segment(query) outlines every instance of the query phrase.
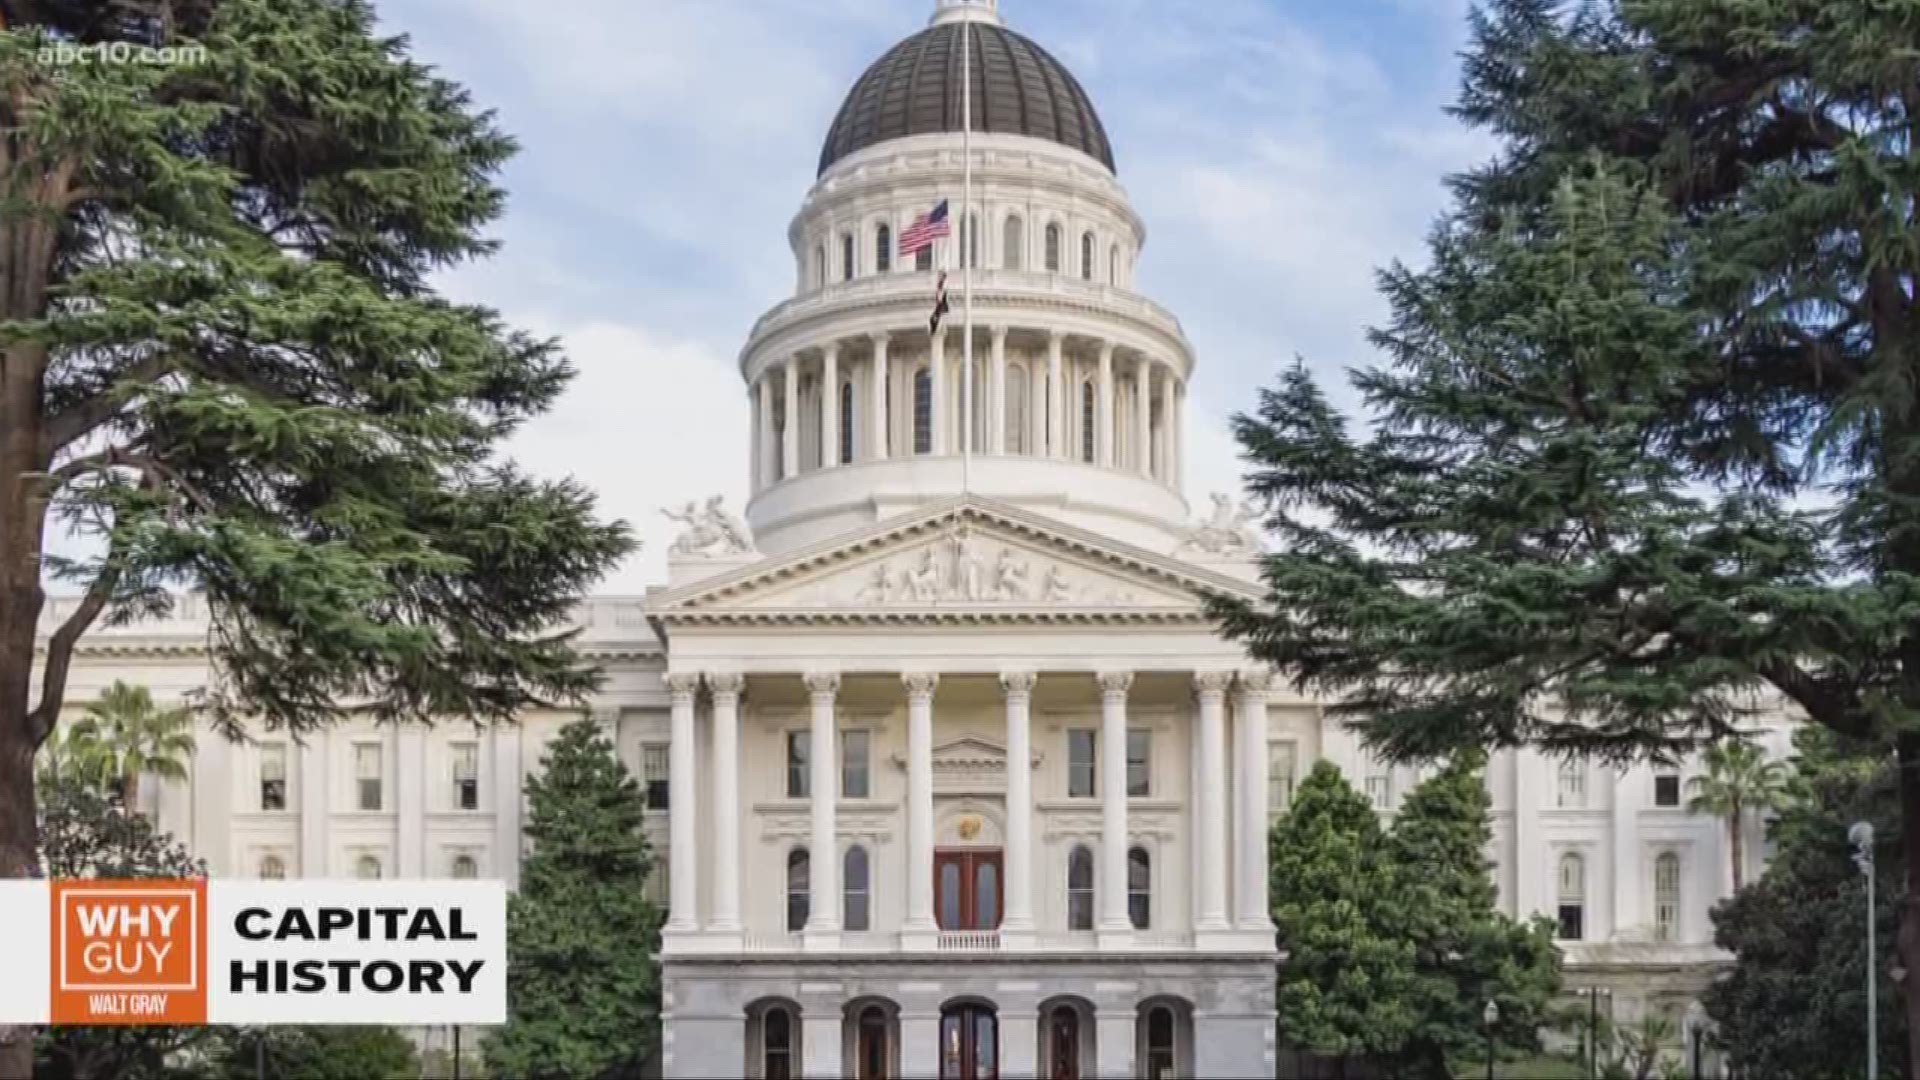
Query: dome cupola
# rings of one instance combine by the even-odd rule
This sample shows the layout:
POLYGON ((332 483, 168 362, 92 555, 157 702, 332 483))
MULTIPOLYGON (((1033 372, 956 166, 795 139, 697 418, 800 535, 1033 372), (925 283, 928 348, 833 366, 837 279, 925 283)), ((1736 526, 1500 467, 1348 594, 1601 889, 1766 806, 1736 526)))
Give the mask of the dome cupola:
POLYGON ((962 35, 971 36, 972 131, 1033 137, 1081 151, 1114 172, 1115 162, 1106 131, 1087 93, 1067 68, 1039 45, 1002 25, 996 0, 939 0, 931 26, 894 46, 857 80, 834 119, 818 162, 820 174, 847 155, 890 140, 925 134, 956 133, 962 130, 962 35))

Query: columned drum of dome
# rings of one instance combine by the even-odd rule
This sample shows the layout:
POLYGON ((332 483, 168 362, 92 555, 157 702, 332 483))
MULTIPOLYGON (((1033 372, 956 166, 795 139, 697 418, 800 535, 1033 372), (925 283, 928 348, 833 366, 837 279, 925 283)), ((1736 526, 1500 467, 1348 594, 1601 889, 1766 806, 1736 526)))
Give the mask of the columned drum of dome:
POLYGON ((937 24, 899 43, 877 61, 856 81, 830 128, 818 165, 821 174, 850 154, 887 141, 918 135, 959 132, 962 127, 962 35, 971 35, 972 128, 976 133, 1018 135, 1049 141, 1080 151, 1114 171, 1114 155, 1104 127, 1081 83, 1058 60, 1028 38, 988 20, 966 20, 937 24))

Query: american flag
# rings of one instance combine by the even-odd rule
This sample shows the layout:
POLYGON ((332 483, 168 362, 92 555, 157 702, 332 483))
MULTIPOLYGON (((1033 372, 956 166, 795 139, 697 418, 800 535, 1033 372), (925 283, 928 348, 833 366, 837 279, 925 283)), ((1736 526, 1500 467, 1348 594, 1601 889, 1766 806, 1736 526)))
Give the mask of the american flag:
POLYGON ((900 239, 900 253, 903 257, 913 255, 932 246, 935 240, 951 236, 948 200, 942 200, 931 212, 919 216, 909 228, 902 232, 900 239))

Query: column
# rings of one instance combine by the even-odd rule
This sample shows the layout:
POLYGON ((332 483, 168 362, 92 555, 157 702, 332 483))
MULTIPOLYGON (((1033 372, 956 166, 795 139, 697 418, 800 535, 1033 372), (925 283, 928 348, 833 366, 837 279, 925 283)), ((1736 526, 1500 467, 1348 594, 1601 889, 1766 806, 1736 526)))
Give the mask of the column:
POLYGON ((1048 417, 1048 430, 1045 455, 1057 459, 1064 459, 1068 457, 1065 433, 1065 390, 1063 378, 1063 335, 1055 331, 1049 335, 1046 409, 1048 417))
POLYGON ((1549 887, 1554 880, 1557 868, 1555 853, 1546 846, 1542 835, 1540 810, 1547 805, 1545 783, 1552 767, 1551 761, 1535 749, 1518 747, 1506 752, 1514 796, 1513 815, 1513 842, 1509 852, 1509 864, 1515 868, 1512 915, 1525 919, 1535 914, 1552 915, 1554 897, 1549 887), (1546 852, 1545 867, 1539 865, 1538 852, 1546 852))
MULTIPOLYGON (((257 866, 236 865, 231 833, 234 783, 232 769, 233 743, 216 732, 200 728, 196 748, 188 764, 190 772, 185 797, 185 820, 177 826, 176 836, 189 836, 191 849, 208 862, 210 871, 216 876, 250 877, 258 872, 257 866)), ((300 762, 290 750, 287 762, 289 794, 298 790, 292 778, 300 762)), ((288 871, 293 874, 296 865, 289 860, 288 871)))
POLYGON ((782 451, 783 461, 782 479, 791 479, 800 473, 799 443, 800 423, 798 390, 799 384, 799 357, 789 357, 783 366, 785 379, 784 394, 784 434, 782 451))
MULTIPOLYGON (((929 374, 931 393, 931 439, 933 456, 943 456, 949 452, 949 433, 946 329, 943 328, 932 336, 930 343, 929 374)), ((912 401, 909 397, 909 417, 913 414, 912 401)))
POLYGON ((1273 932, 1268 895, 1267 865, 1267 700, 1272 674, 1262 668, 1241 671, 1236 729, 1239 740, 1236 752, 1240 767, 1239 790, 1240 795, 1238 837, 1241 846, 1237 858, 1239 893, 1236 906, 1241 930, 1269 934, 1273 932))
POLYGON ((669 819, 670 900, 669 921, 665 930, 670 933, 690 933, 699 930, 697 905, 698 867, 698 804, 695 732, 695 699, 700 680, 696 673, 671 673, 667 677, 671 706, 670 732, 669 819))
POLYGON ((405 880, 426 877, 425 854, 426 797, 429 790, 426 762, 426 730, 422 725, 409 723, 398 726, 395 777, 395 802, 397 837, 395 875, 405 880))
POLYGON ((908 826, 907 907, 902 936, 902 948, 928 947, 938 927, 934 917, 933 880, 932 759, 932 705, 939 678, 935 673, 915 672, 902 675, 908 696, 908 826))
POLYGON ((1007 364, 1005 351, 1008 327, 996 326, 991 329, 991 363, 989 381, 989 406, 986 418, 986 443, 988 452, 995 455, 1005 454, 1007 364))
POLYGON ((747 389, 750 429, 750 492, 757 493, 762 486, 761 467, 763 456, 761 427, 759 413, 759 396, 757 384, 750 384, 747 389))
POLYGON ((1050 420, 1047 374, 1038 364, 1029 364, 1027 373, 1028 381, 1027 385, 1029 426, 1028 447, 1029 455, 1038 458, 1044 458, 1050 454, 1047 443, 1050 420))
POLYGON ((1030 742, 1030 706, 1037 675, 1030 671, 1008 671, 1000 676, 1005 696, 1006 748, 1006 799, 1005 902, 1002 940, 1019 938, 1023 943, 1034 928, 1031 883, 1032 861, 1032 758, 1030 742))
POLYGON ((709 673, 705 679, 711 695, 713 774, 713 893, 710 900, 712 930, 735 934, 741 932, 740 903, 739 751, 738 738, 740 699, 745 678, 737 673, 709 673))
POLYGON ((810 916, 805 929, 807 950, 831 950, 837 947, 840 926, 839 861, 836 818, 838 789, 835 704, 841 676, 834 673, 810 673, 803 678, 809 692, 811 713, 810 774, 811 841, 810 846, 810 916))
POLYGON ((1134 462, 1135 469, 1139 474, 1150 478, 1153 473, 1153 447, 1151 413, 1153 366, 1152 359, 1143 355, 1135 367, 1136 396, 1136 440, 1134 462))
POLYGON ((777 472, 775 464, 778 452, 774 432, 773 388, 770 370, 763 373, 756 384, 758 405, 759 445, 759 454, 756 461, 758 472, 758 486, 762 491, 774 483, 777 472))
POLYGON ((1184 490, 1184 414, 1187 406, 1185 387, 1176 373, 1169 378, 1168 444, 1168 484, 1177 492, 1184 490))
POLYGON ((1115 401, 1113 375, 1114 344, 1109 341, 1102 343, 1099 354, 1096 410, 1095 453, 1096 462, 1103 467, 1111 468, 1115 466, 1114 449, 1114 415, 1115 401))
POLYGON ((1127 904, 1126 859, 1128 840, 1126 772, 1127 694, 1134 676, 1129 672, 1105 672, 1097 675, 1102 701, 1099 789, 1102 797, 1102 846, 1100 856, 1102 872, 1098 896, 1100 910, 1099 931, 1103 947, 1111 943, 1125 944, 1132 930, 1127 904))
POLYGON ((839 343, 833 340, 824 347, 822 365, 820 430, 821 434, 820 463, 822 469, 831 468, 840 464, 840 406, 841 402, 838 363, 839 343))
POLYGON ((871 335, 872 349, 869 377, 870 414, 868 423, 869 433, 864 455, 866 460, 885 460, 888 456, 887 396, 889 356, 889 335, 883 332, 871 335))
MULTIPOLYGON (((1638 810, 1645 771, 1627 768, 1612 769, 1594 761, 1589 767, 1589 777, 1611 776, 1611 873, 1613 888, 1611 919, 1612 936, 1617 937, 1624 931, 1652 921, 1641 914, 1641 846, 1638 810)), ((1590 896, 1593 889, 1593 872, 1589 870, 1588 888, 1590 896)))
POLYGON ((495 816, 492 867, 494 875, 504 881, 509 889, 518 888, 522 834, 521 822, 524 797, 521 773, 521 727, 514 724, 495 724, 492 728, 494 804, 495 816))
POLYGON ((1232 671, 1208 671, 1197 673, 1194 680, 1198 699, 1198 715, 1201 789, 1198 793, 1200 813, 1200 871, 1196 929, 1202 932, 1230 930, 1227 901, 1227 801, 1228 777, 1225 750, 1225 698, 1233 679, 1232 671))
POLYGON ((330 854, 325 846, 329 832, 329 812, 332 801, 329 785, 330 779, 328 764, 330 733, 324 729, 307 734, 304 743, 300 745, 300 875, 307 878, 323 878, 329 876, 330 854))

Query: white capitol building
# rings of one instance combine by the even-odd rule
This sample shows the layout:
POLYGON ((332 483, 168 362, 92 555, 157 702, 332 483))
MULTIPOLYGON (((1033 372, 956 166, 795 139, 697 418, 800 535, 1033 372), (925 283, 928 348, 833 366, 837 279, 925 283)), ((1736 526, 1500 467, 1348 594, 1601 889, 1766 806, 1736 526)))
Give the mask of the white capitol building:
MULTIPOLYGON (((1224 499, 1196 512, 1181 485, 1187 388, 1198 363, 1176 317, 1132 288, 1145 237, 1092 102, 1061 63, 1002 23, 995 0, 938 0, 931 26, 898 44, 858 79, 828 134, 819 176, 790 228, 797 288, 755 324, 739 358, 752 409, 753 495, 741 522, 715 504, 689 508, 666 583, 643 598, 596 598, 580 611, 583 649, 608 675, 591 711, 648 791, 664 866, 664 1064, 667 1077, 1269 1077, 1279 1068, 1265 843, 1269 824, 1315 759, 1332 759, 1389 815, 1418 773, 1376 763, 1312 701, 1214 635, 1201 594, 1257 595, 1254 538, 1224 499), (973 371, 964 371, 959 276, 950 318, 930 337, 931 266, 958 265, 962 237, 974 262, 973 371), (898 234, 941 199, 952 199, 956 230, 927 260, 898 256, 898 234), (971 35, 973 208, 962 231, 961 35, 971 35), (975 431, 962 432, 969 378, 975 431)), ((297 744, 275 733, 240 747, 202 731, 189 783, 145 786, 158 819, 223 876, 518 876, 525 779, 568 714, 552 711, 512 728, 340 726, 297 744)), ((1707 913, 1729 882, 1724 824, 1685 812, 1682 771, 1624 770, 1519 752, 1496 755, 1491 768, 1495 875, 1505 909, 1559 921, 1569 989, 1606 987, 1616 1017, 1682 1010, 1719 961, 1707 913)), ((208 680, 205 615, 190 598, 169 621, 95 630, 80 646, 69 700, 82 703, 119 678, 172 699, 208 680)))

